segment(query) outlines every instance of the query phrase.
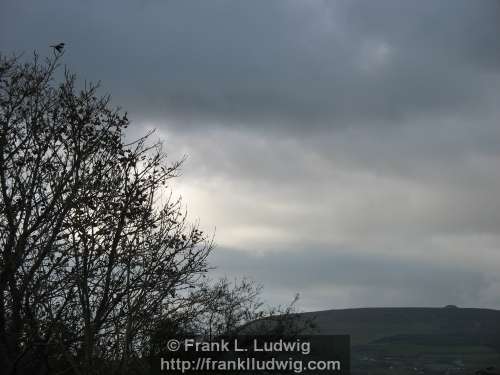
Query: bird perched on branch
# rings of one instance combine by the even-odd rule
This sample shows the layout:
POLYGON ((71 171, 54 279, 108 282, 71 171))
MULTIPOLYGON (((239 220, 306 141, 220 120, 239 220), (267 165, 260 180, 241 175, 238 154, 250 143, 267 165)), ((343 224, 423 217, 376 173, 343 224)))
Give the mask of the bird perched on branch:
POLYGON ((65 44, 66 43, 60 43, 55 45, 51 45, 49 46, 53 48, 59 53, 61 53, 63 51, 65 44))

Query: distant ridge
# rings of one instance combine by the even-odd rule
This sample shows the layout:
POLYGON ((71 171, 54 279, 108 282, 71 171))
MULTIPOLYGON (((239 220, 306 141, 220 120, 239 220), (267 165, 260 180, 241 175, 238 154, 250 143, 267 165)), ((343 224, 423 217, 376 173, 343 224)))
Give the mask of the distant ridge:
POLYGON ((350 334, 353 345, 366 344, 393 336, 408 335, 428 336, 443 335, 463 336, 473 341, 487 342, 500 350, 500 310, 477 308, 461 308, 451 305, 444 307, 380 307, 352 308, 302 313, 298 315, 306 319, 313 319, 318 334, 350 334))
MULTIPOLYGON (((351 374, 355 375, 380 374, 378 375, 411 374, 442 375, 491 374, 480 369, 500 368, 500 310, 479 308, 462 308, 452 305, 441 307, 375 307, 338 309, 294 314, 297 319, 293 320, 291 334, 305 334, 333 335, 348 334, 351 338, 351 374)), ((267 332, 276 327, 276 320, 265 318, 248 324, 249 332, 267 332)))

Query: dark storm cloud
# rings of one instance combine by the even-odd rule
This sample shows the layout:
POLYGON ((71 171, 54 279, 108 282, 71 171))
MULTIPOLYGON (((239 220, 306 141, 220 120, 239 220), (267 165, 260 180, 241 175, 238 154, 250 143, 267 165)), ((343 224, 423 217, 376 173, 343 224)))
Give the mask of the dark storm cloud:
POLYGON ((49 42, 64 40, 68 42, 67 62, 86 79, 102 79, 105 87, 113 93, 117 102, 129 109, 135 118, 173 118, 194 126, 201 126, 208 121, 224 124, 278 125, 303 129, 307 127, 340 127, 369 120, 378 127, 424 113, 445 113, 476 106, 489 92, 488 87, 500 65, 500 56, 497 40, 500 30, 499 2, 493 1, 475 2, 454 0, 445 2, 353 1, 322 2, 280 1, 213 1, 209 2, 159 1, 69 2, 57 1, 41 2, 27 1, 2 3, 1 49, 44 50, 49 42))
POLYGON ((451 0, 439 1, 366 0, 308 1, 298 0, 122 1, 0 0, 0 52, 37 51, 51 54, 47 45, 61 41, 68 43, 64 61, 83 80, 102 80, 103 91, 112 93, 114 103, 127 109, 134 122, 131 133, 142 134, 145 127, 157 127, 173 158, 190 155, 178 191, 184 194, 191 212, 210 228, 217 226, 217 242, 221 245, 212 262, 231 275, 247 274, 266 283, 266 293, 277 299, 289 299, 295 291, 303 291, 306 309, 368 305, 475 305, 499 307, 500 282, 498 278, 500 227, 500 146, 500 41, 500 1, 451 0), (261 257, 227 249, 263 249, 261 257))
POLYGON ((407 288, 445 288, 454 287, 461 288, 465 284, 474 289, 478 289, 482 282, 480 274, 452 266, 429 264, 423 261, 416 262, 408 259, 399 259, 393 256, 366 255, 360 256, 359 248, 339 253, 328 250, 320 250, 313 248, 285 251, 281 250, 264 253, 257 253, 246 251, 235 251, 231 249, 218 248, 214 254, 214 263, 219 267, 231 270, 237 275, 246 275, 253 274, 260 280, 278 284, 282 283, 294 288, 300 289, 309 282, 311 286, 332 285, 344 286, 355 285, 370 285, 375 288, 388 287, 398 285, 407 288))
POLYGON ((351 307, 345 305, 353 291, 362 290, 364 304, 371 306, 389 306, 395 304, 443 306, 447 304, 472 305, 480 303, 482 290, 491 283, 479 272, 449 264, 439 264, 393 256, 360 255, 361 251, 354 249, 350 251, 334 252, 330 249, 318 249, 313 245, 307 248, 297 249, 293 251, 276 251, 260 254, 221 248, 216 251, 214 259, 219 267, 233 277, 248 275, 257 279, 271 290, 288 291, 280 297, 283 302, 292 295, 291 291, 301 292, 308 304, 321 306, 323 297, 322 290, 332 290, 331 297, 326 305, 338 307, 351 307), (339 300, 335 301, 335 294, 339 300))

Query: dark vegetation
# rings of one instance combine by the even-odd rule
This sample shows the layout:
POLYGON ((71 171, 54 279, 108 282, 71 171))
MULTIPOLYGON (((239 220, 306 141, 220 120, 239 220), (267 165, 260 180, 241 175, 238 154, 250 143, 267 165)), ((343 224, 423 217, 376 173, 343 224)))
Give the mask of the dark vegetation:
POLYGON ((270 309, 260 302, 260 287, 249 281, 210 280, 207 259, 214 247, 212 239, 188 221, 181 201, 165 193, 169 181, 178 175, 182 161, 169 161, 160 143, 150 142, 150 135, 126 142, 124 132, 129 125, 126 113, 111 107, 109 96, 99 96, 95 84, 78 84, 73 74, 58 68, 62 53, 55 51, 52 57, 42 60, 36 53, 32 60, 25 62, 19 57, 0 57, 0 366, 2 374, 106 374, 149 373, 144 358, 161 352, 166 337, 175 334, 195 334, 210 337, 236 332, 248 322, 279 314, 278 322, 286 322, 292 309, 270 309))

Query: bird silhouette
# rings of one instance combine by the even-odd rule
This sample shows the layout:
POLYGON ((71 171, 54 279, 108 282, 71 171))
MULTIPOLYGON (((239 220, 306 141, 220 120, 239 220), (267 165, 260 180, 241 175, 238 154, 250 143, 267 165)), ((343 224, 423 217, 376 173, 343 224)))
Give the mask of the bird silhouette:
POLYGON ((59 43, 55 45, 51 45, 49 46, 53 48, 59 53, 61 53, 63 51, 65 44, 66 43, 59 43))

